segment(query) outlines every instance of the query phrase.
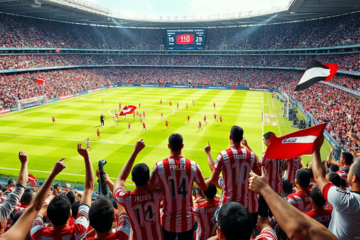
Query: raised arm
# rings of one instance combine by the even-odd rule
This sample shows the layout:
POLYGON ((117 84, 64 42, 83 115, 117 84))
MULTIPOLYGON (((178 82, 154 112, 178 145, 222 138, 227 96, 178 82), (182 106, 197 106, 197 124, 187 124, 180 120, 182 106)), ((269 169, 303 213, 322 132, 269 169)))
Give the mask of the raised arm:
POLYGON ((64 157, 56 163, 49 177, 42 186, 37 193, 34 199, 30 205, 19 219, 1 238, 5 240, 23 240, 26 236, 29 231, 32 224, 36 216, 44 204, 50 190, 52 183, 55 178, 65 167, 64 157))
POLYGON ((320 149, 324 141, 324 137, 323 135, 317 139, 316 140, 314 144, 313 160, 312 165, 312 169, 314 174, 314 178, 316 182, 321 190, 322 192, 323 187, 328 183, 330 183, 331 182, 326 179, 326 172, 323 165, 322 166, 321 160, 320 149))
POLYGON ((211 153, 211 147, 208 141, 208 144, 204 149, 207 156, 208 162, 209 167, 212 172, 215 164, 212 158, 211 153))
POLYGON ((249 189, 254 192, 260 194, 265 200, 279 225, 284 231, 289 239, 296 240, 304 240, 302 239, 312 240, 323 239, 332 240, 339 239, 325 227, 321 224, 315 220, 307 216, 290 204, 288 203, 275 192, 271 188, 268 183, 264 167, 262 167, 262 173, 261 177, 252 172, 250 173, 249 184, 249 189))
POLYGON ((82 148, 81 144, 78 144, 78 153, 84 158, 86 175, 85 176, 85 186, 84 191, 81 198, 80 203, 80 204, 85 203, 89 205, 90 207, 91 203, 91 198, 94 186, 95 178, 94 179, 94 174, 92 164, 90 160, 89 154, 87 150, 83 148, 82 148))
POLYGON ((135 143, 135 146, 133 152, 128 160, 125 164, 120 173, 115 183, 115 189, 119 188, 120 187, 124 187, 125 185, 126 180, 130 173, 133 166, 135 160, 138 154, 145 148, 145 144, 143 140, 144 139, 141 139, 135 143))
POLYGON ((28 175, 27 166, 28 168, 28 158, 27 154, 23 151, 19 152, 19 159, 21 163, 21 166, 19 175, 17 179, 15 190, 11 193, 9 197, 0 207, 0 222, 4 219, 8 219, 9 216, 21 198, 24 192, 27 183, 28 175))
POLYGON ((241 144, 249 150, 252 151, 248 144, 246 139, 244 138, 241 142, 241 144))
MULTIPOLYGON (((112 182, 109 176, 105 171, 104 173, 105 183, 108 187, 111 193, 113 193, 115 189, 114 186, 114 182, 112 182)), ((98 168, 96 171, 96 176, 99 180, 100 176, 100 172, 98 168)))

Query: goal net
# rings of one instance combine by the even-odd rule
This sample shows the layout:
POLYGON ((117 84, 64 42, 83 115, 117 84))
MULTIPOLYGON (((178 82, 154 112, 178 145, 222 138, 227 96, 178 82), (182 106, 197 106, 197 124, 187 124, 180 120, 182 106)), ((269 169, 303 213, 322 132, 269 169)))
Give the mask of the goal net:
POLYGON ((17 106, 18 110, 20 110, 32 107, 37 106, 43 105, 47 103, 47 99, 46 95, 44 95, 40 96, 26 99, 18 100, 17 102, 17 106))

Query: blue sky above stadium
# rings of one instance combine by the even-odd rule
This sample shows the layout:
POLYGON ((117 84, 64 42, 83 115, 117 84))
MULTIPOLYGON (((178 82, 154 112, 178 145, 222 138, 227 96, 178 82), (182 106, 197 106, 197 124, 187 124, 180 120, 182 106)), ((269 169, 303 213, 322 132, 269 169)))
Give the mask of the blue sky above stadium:
POLYGON ((258 10, 275 6, 288 2, 289 0, 223 0, 183 0, 179 1, 159 0, 134 0, 130 1, 110 0, 87 0, 99 5, 110 9, 114 12, 119 12, 123 14, 136 16, 140 16, 144 15, 149 16, 191 16, 195 15, 204 17, 213 14, 220 14, 242 12, 253 10, 258 10))

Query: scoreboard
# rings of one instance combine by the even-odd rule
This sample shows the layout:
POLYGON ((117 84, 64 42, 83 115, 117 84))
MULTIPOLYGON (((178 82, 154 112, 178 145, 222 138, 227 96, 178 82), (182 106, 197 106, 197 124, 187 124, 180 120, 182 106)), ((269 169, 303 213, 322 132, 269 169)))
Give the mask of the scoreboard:
POLYGON ((197 28, 187 29, 181 28, 179 29, 167 29, 167 49, 170 50, 202 50, 204 47, 205 38, 204 29, 202 28, 197 28))

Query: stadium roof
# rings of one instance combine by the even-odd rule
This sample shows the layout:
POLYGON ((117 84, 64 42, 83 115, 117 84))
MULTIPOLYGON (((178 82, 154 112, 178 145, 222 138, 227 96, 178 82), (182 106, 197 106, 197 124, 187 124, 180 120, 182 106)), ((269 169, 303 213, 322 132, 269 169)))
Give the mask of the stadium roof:
POLYGON ((263 23, 275 23, 296 21, 324 17, 348 13, 360 10, 360 0, 328 0, 324 1, 316 0, 291 0, 288 4, 267 9, 255 11, 236 13, 211 15, 206 17, 186 16, 167 16, 154 18, 147 16, 135 17, 137 16, 126 16, 113 12, 109 9, 90 3, 84 0, 0 0, 0 10, 1 12, 46 19, 84 24, 91 24, 109 26, 115 26, 149 28, 189 27, 221 27, 249 25, 263 23))

